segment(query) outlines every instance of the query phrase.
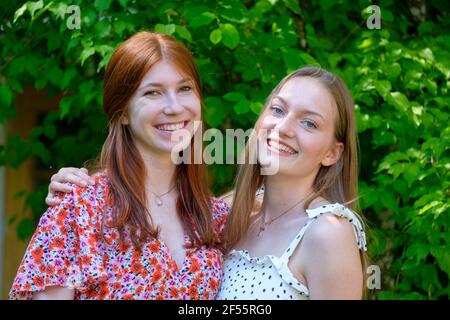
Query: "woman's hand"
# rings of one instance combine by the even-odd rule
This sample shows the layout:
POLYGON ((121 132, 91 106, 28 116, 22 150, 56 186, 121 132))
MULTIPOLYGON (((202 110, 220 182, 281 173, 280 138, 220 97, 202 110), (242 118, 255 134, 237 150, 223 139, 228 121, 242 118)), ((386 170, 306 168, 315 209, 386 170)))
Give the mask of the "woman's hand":
POLYGON ((48 194, 45 200, 46 204, 50 206, 58 205, 60 201, 55 197, 55 192, 59 192, 68 193, 72 192, 72 188, 64 183, 72 183, 77 185, 81 187, 87 186, 89 184, 94 184, 93 180, 88 174, 88 170, 84 168, 69 168, 62 168, 55 174, 51 177, 51 181, 48 190, 48 194))

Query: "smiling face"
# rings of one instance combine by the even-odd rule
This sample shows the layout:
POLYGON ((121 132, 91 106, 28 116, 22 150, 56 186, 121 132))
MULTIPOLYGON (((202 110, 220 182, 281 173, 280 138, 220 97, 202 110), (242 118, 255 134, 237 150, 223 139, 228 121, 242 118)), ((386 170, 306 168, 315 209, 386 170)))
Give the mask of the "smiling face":
POLYGON ((180 142, 172 141, 172 135, 180 133, 180 131, 193 133, 194 129, 194 121, 199 121, 201 113, 201 101, 195 91, 194 80, 180 72, 174 64, 164 60, 157 63, 146 73, 136 91, 132 96, 128 104, 127 115, 122 119, 122 124, 129 125, 135 142, 137 147, 142 154, 170 154, 171 150, 180 142))
POLYGON ((258 123, 260 149, 259 157, 278 165, 278 174, 302 177, 311 176, 315 177, 321 166, 330 166, 338 161, 343 149, 343 144, 335 139, 335 128, 337 116, 336 104, 332 96, 320 82, 310 77, 294 77, 286 82, 278 93, 269 102, 258 123))

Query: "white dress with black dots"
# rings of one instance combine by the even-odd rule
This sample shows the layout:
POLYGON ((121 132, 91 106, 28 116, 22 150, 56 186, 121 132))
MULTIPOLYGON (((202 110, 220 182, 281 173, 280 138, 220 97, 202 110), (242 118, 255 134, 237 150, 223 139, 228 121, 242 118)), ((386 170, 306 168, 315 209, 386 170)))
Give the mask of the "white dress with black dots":
POLYGON ((292 254, 302 238, 306 230, 319 215, 326 213, 332 213, 340 217, 348 219, 353 225, 358 246, 360 250, 367 251, 365 233, 360 221, 353 211, 338 203, 319 207, 314 209, 305 210, 309 218, 291 243, 281 257, 270 255, 266 255, 263 257, 252 257, 247 250, 233 250, 225 257, 223 266, 224 274, 217 298, 219 300, 309 300, 309 291, 307 287, 296 279, 288 267, 288 263, 292 254))

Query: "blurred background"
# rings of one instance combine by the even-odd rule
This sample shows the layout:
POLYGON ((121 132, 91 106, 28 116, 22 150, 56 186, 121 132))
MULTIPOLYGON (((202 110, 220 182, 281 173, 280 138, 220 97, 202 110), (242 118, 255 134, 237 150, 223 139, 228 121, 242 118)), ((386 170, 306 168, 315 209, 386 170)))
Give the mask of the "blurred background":
MULTIPOLYGON (((187 1, 79 0, 55 1, 0 1, 0 292, 2 300, 6 298, 29 240, 40 217, 46 209, 44 201, 50 176, 63 166, 81 167, 85 161, 97 157, 106 135, 106 121, 101 109, 103 72, 114 48, 129 36, 140 30, 155 30, 173 35, 192 51, 201 75, 205 102, 204 112, 207 126, 224 130, 228 128, 251 128, 270 91, 287 73, 304 65, 319 65, 341 76, 348 85, 354 98, 360 144, 360 206, 369 228, 369 253, 373 266, 368 272, 371 299, 449 299, 450 254, 449 209, 450 134, 449 121, 450 53, 449 2, 436 0, 383 1, 349 0, 257 0, 187 1)), ((219 195, 231 188, 235 169, 235 165, 210 165, 211 190, 219 195)))

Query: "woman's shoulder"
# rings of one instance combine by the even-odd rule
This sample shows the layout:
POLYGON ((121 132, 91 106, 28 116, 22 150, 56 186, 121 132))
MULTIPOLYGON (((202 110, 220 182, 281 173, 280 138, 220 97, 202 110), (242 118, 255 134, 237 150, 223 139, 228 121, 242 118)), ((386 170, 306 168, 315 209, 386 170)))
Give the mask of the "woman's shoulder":
POLYGON ((68 193, 56 193, 56 196, 60 201, 58 205, 51 207, 47 210, 46 214, 50 216, 64 211, 66 219, 76 222, 81 222, 87 218, 91 221, 98 220, 107 206, 107 194, 109 187, 109 180, 107 176, 101 173, 93 175, 94 183, 84 186, 80 186, 69 183, 65 183, 72 188, 72 192, 68 193))
POLYGON ((340 203, 331 203, 327 201, 321 201, 313 204, 306 210, 308 217, 315 220, 310 226, 305 237, 305 242, 313 244, 316 249, 318 247, 324 250, 335 250, 336 246, 350 245, 352 248, 355 243, 362 251, 367 249, 364 230, 362 222, 357 214, 352 210, 340 203))
POLYGON ((103 172, 92 174, 92 178, 94 182, 93 184, 89 184, 85 186, 80 186, 69 183, 65 183, 72 188, 72 192, 64 194, 57 194, 58 197, 70 197, 74 198, 76 202, 83 202, 83 204, 91 204, 95 201, 105 199, 110 185, 110 181, 107 175, 103 172))

